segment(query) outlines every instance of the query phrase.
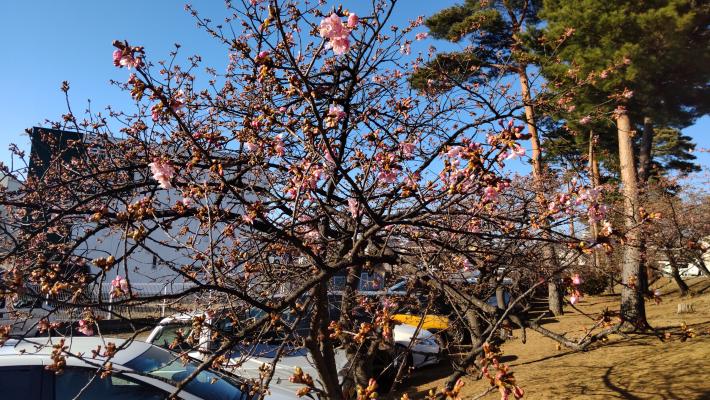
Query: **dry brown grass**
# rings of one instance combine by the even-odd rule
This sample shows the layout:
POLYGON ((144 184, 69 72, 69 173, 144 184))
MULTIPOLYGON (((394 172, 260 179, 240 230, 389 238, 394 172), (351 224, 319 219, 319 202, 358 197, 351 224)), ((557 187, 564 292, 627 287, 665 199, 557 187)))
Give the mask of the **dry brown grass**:
MULTIPOLYGON (((525 399, 710 399, 710 336, 706 335, 710 328, 710 279, 696 278, 688 281, 696 295, 689 298, 680 298, 673 283, 665 278, 653 285, 664 293, 661 305, 647 304, 648 322, 661 333, 678 331, 683 321, 701 335, 683 342, 679 340, 663 341, 653 335, 612 336, 607 343, 585 352, 573 352, 558 348, 557 343, 530 330, 526 345, 519 340, 510 341, 502 346, 506 361, 511 367, 518 382, 526 391, 525 399), (677 314, 677 306, 680 302, 693 304, 695 313, 677 314)), ((434 367, 417 372, 412 381, 414 385, 408 393, 412 399, 422 398, 429 389, 443 386, 448 367, 434 367)), ((574 310, 555 320, 550 320, 544 327, 559 332, 566 332, 568 337, 580 337, 585 328, 592 325, 591 320, 574 310)), ((596 314, 605 308, 618 309, 618 296, 587 297, 578 307, 586 314, 596 314)), ((475 397, 489 387, 487 381, 467 379, 462 395, 464 399, 475 397)), ((497 399, 501 396, 495 391, 482 399, 497 399)))

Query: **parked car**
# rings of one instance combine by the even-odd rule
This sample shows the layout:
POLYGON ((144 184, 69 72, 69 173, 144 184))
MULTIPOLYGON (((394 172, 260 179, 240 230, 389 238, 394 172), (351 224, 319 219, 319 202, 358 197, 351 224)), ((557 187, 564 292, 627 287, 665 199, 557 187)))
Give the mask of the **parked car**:
MULTIPOLYGON (((392 362, 395 367, 388 370, 396 370, 400 362, 406 362, 409 366, 416 368, 439 363, 440 359, 440 348, 433 334, 425 330, 421 330, 415 335, 417 328, 406 324, 399 324, 394 327, 393 336, 395 347, 393 354, 389 354, 380 361, 392 362), (405 351, 414 337, 416 337, 409 353, 405 351)), ((236 374, 246 378, 259 379, 264 364, 271 365, 281 344, 279 341, 267 341, 253 345, 233 348, 229 355, 230 361, 226 367, 236 374)), ((286 346, 281 358, 275 367, 271 386, 290 391, 294 393, 304 385, 289 382, 296 366, 317 380, 318 374, 309 352, 303 347, 286 346)), ((177 331, 182 329, 182 335, 189 335, 192 328, 191 320, 197 315, 202 315, 201 311, 196 313, 181 313, 165 318, 155 327, 146 340, 148 342, 168 349, 177 335, 177 331)), ((207 329, 199 334, 199 344, 190 349, 188 356, 198 359, 202 359, 220 346, 211 339, 222 335, 213 335, 207 329)), ((231 322, 223 320, 212 321, 207 319, 205 324, 229 333, 232 328, 231 322)), ((336 349, 335 359, 338 370, 342 372, 347 365, 347 357, 344 350, 336 349)), ((257 318, 261 311, 254 308, 250 313, 252 318, 257 318)))
MULTIPOLYGON (((98 367, 107 359, 102 354, 92 358, 92 351, 111 341, 120 347, 125 340, 94 337, 67 338, 65 342, 66 351, 75 354, 84 354, 84 359, 66 355, 66 365, 60 375, 48 370, 45 366, 53 364, 52 357, 53 346, 59 342, 60 337, 15 340, 11 339, 0 348, 0 397, 5 400, 68 400, 73 399, 128 400, 133 399, 162 400, 175 390, 177 384, 194 372, 198 365, 194 362, 185 363, 173 353, 147 343, 135 341, 116 353, 110 360, 113 373, 103 378, 97 376, 98 367)), ((244 390, 244 383, 235 376, 222 372, 207 369, 202 371, 178 393, 178 398, 186 400, 250 400, 257 397, 244 390)), ((274 400, 296 399, 296 395, 274 389, 267 399, 274 400)))

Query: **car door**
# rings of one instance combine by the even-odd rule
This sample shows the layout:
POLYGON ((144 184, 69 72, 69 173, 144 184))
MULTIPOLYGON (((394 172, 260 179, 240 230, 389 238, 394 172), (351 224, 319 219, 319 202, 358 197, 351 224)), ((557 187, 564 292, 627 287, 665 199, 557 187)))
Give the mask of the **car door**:
POLYGON ((87 368, 75 367, 68 367, 59 375, 55 375, 54 384, 54 400, 68 400, 79 399, 92 400, 96 399, 105 400, 130 400, 134 399, 157 400, 164 400, 169 394, 163 390, 120 374, 112 374, 108 377, 102 378, 96 375, 96 370, 87 368))
POLYGON ((40 365, 21 365, 17 366, 4 366, 0 367, 0 398, 10 400, 42 400, 49 399, 43 391, 47 391, 43 381, 43 367, 40 365))

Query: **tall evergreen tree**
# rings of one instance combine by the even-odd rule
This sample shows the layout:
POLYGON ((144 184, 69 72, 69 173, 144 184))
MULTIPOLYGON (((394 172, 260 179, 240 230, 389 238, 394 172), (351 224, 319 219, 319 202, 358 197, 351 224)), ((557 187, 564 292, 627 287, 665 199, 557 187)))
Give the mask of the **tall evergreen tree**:
POLYGON ((710 57, 708 25, 710 21, 710 5, 692 0, 613 1, 583 0, 572 2, 561 0, 545 0, 541 16, 546 20, 545 37, 548 42, 547 49, 558 57, 559 63, 545 65, 543 70, 549 81, 566 93, 579 110, 596 109, 602 105, 601 112, 582 119, 611 119, 616 124, 620 176, 624 187, 627 236, 622 271, 622 318, 638 326, 646 326, 642 288, 641 257, 639 249, 641 241, 638 230, 638 180, 643 184, 649 178, 652 164, 651 153, 655 126, 682 128, 690 124, 699 116, 707 113, 710 102, 708 91, 710 57), (642 131, 637 160, 634 156, 633 137, 637 130, 642 131))
MULTIPOLYGON (((507 0, 489 1, 467 0, 462 4, 447 8, 430 17, 426 23, 434 37, 456 42, 468 39, 472 43, 464 51, 440 54, 425 67, 417 71, 411 78, 413 86, 423 89, 445 90, 452 85, 508 75, 513 75, 519 80, 525 123, 531 140, 532 150, 531 160, 534 180, 536 185, 537 201, 541 212, 547 209, 544 185, 546 170, 543 162, 537 123, 528 75, 528 66, 532 60, 526 46, 527 31, 534 28, 539 21, 537 15, 542 2, 538 0, 507 0)), ((554 273, 549 281, 548 290, 549 309, 556 315, 562 315, 562 294, 557 277, 554 273)), ((547 270, 551 272, 558 270, 559 262, 553 246, 547 245, 543 247, 543 256, 548 265, 547 270)), ((543 239, 547 239, 547 227, 543 221, 543 239)))

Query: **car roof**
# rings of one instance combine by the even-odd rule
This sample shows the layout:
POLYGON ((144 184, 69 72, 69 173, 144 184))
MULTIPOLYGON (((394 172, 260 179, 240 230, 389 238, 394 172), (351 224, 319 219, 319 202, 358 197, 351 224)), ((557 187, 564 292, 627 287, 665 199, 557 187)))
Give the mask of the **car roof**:
POLYGON ((194 310, 196 311, 184 312, 180 312, 169 316, 162 319, 158 324, 164 324, 182 322, 187 322, 191 320, 196 317, 205 315, 205 312, 201 310, 194 310))
MULTIPOLYGON (((102 347, 101 352, 105 351, 105 347, 108 343, 112 343, 119 347, 127 343, 124 339, 100 337, 41 337, 37 338, 13 339, 7 341, 0 349, 0 357, 15 356, 39 356, 42 358, 50 357, 53 350, 53 346, 59 344, 62 338, 66 347, 66 351, 75 354, 82 354, 87 358, 92 357, 92 350, 96 350, 100 346, 102 347)), ((124 348, 120 350, 112 357, 111 362, 115 364, 122 365, 129 362, 149 349, 153 345, 143 342, 133 341, 124 348)), ((101 361, 105 358, 100 355, 96 357, 96 361, 101 361)))

